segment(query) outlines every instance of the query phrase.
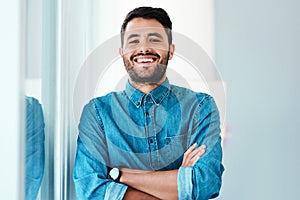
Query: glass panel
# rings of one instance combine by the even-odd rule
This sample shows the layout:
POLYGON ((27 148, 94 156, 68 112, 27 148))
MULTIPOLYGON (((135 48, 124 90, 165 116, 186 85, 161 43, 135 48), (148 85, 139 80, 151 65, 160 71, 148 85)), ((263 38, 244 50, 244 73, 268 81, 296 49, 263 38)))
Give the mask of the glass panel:
POLYGON ((41 98, 41 63, 42 55, 41 57, 42 39, 42 12, 41 8, 42 4, 40 0, 33 0, 29 1, 26 1, 25 12, 26 19, 25 22, 25 96, 26 94, 25 103, 26 101, 25 110, 26 115, 25 126, 26 133, 25 142, 25 199, 36 199, 40 188, 44 173, 45 151, 44 140, 45 142, 45 137, 44 126, 45 128, 43 109, 41 98))

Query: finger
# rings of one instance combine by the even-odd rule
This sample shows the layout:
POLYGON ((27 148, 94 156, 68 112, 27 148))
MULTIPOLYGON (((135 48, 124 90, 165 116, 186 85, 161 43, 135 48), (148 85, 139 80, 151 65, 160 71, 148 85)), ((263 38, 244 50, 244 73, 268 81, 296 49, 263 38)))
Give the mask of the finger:
POLYGON ((199 152, 198 150, 198 152, 190 161, 192 166, 195 165, 195 164, 204 154, 206 152, 205 148, 201 148, 199 152))
POLYGON ((191 161, 191 166, 194 166, 200 158, 200 156, 198 156, 194 157, 191 161))
POLYGON ((206 146, 205 145, 201 145, 201 146, 194 150, 188 154, 187 153, 186 158, 187 162, 188 162, 194 158, 196 156, 200 156, 198 155, 202 156, 205 151, 206 146))
POLYGON ((197 145, 197 143, 195 143, 189 147, 184 154, 182 164, 182 166, 188 166, 189 159, 188 158, 188 157, 190 154, 194 149, 197 145))
POLYGON ((187 151, 183 154, 187 154, 187 155, 191 153, 195 148, 197 145, 197 143, 194 143, 193 145, 188 148, 188 150, 185 150, 187 151))
POLYGON ((186 150, 185 154, 184 152, 183 162, 185 162, 188 158, 189 160, 190 153, 194 151, 194 149, 197 145, 197 143, 194 143, 193 145, 188 148, 188 150, 186 150))
POLYGON ((199 158, 203 156, 206 151, 206 147, 207 146, 203 145, 197 149, 197 154, 196 152, 195 157, 199 157, 199 158))
POLYGON ((189 166, 193 166, 203 155, 205 153, 206 147, 206 146, 204 145, 200 146, 198 149, 194 150, 191 154, 193 155, 189 157, 187 161, 187 162, 189 166))
POLYGON ((189 156, 191 157, 189 158, 192 158, 200 153, 201 155, 201 152, 204 153, 203 151, 205 151, 206 147, 205 145, 202 145, 196 149, 195 150, 191 152, 189 156))
POLYGON ((205 152, 206 147, 205 145, 201 145, 201 146, 191 152, 188 151, 184 156, 182 163, 182 166, 193 166, 201 157, 205 152))
POLYGON ((199 146, 196 150, 195 148, 197 144, 198 143, 194 143, 184 154, 183 160, 182 162, 182 166, 193 166, 202 156, 205 153, 206 145, 203 145, 199 146))

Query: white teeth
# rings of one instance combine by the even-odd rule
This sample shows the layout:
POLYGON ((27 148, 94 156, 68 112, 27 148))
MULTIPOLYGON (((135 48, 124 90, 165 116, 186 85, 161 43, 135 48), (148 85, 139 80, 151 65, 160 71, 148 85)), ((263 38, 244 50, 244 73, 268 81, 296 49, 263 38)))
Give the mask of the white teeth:
POLYGON ((153 59, 151 58, 139 58, 138 57, 137 62, 140 63, 153 62, 153 59))

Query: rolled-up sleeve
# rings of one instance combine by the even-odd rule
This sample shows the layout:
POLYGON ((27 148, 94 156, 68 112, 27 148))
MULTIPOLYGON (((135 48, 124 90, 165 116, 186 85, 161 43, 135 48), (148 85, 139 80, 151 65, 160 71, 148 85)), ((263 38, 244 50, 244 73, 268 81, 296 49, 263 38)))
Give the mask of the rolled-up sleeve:
POLYGON ((178 185, 178 199, 193 199, 192 190, 193 190, 192 175, 192 167, 180 167, 178 171, 178 177, 177 181, 178 185))
POLYGON ((224 170, 222 163, 222 152, 220 132, 220 126, 219 113, 216 104, 211 96, 208 95, 203 98, 199 100, 198 110, 195 111, 194 122, 194 127, 190 142, 189 141, 190 145, 197 142, 199 146, 203 144, 207 146, 205 154, 201 157, 193 167, 180 167, 178 173, 178 189, 179 199, 196 199, 205 200, 218 197, 222 182, 222 174, 224 170))
POLYGON ((107 178, 108 169, 109 161, 105 137, 103 126, 99 115, 94 102, 92 101, 86 105, 83 111, 80 122, 79 129, 79 134, 77 144, 77 148, 76 157, 73 175, 75 186, 77 198, 82 200, 89 199, 95 199, 99 200, 103 199, 122 199, 127 189, 127 186, 122 184, 116 183, 108 179, 107 178))
POLYGON ((126 187, 126 185, 113 182, 111 182, 107 188, 106 194, 105 196, 105 200, 109 200, 114 199, 119 200, 123 199, 123 197, 125 194, 128 187, 127 185, 126 187))

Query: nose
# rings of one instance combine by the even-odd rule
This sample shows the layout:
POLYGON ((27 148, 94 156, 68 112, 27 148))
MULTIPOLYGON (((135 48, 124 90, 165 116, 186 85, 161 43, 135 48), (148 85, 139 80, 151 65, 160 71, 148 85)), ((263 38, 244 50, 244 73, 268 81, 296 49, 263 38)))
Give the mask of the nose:
POLYGON ((142 53, 150 52, 151 46, 150 48, 149 42, 145 39, 141 41, 139 47, 138 51, 142 53))

